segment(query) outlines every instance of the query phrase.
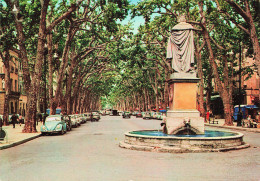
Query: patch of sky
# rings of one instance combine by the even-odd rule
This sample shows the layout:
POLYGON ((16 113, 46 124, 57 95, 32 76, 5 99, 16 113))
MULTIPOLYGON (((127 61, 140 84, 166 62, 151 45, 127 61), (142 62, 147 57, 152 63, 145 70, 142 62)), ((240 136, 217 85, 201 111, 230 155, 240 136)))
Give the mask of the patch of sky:
MULTIPOLYGON (((132 31, 135 35, 136 34, 138 33, 138 29, 140 26, 145 24, 145 20, 143 16, 136 16, 133 18, 130 17, 132 16, 131 12, 130 10, 126 19, 122 21, 118 20, 118 24, 119 23, 123 25, 128 25, 130 23, 132 27, 131 33, 132 31)), ((136 5, 140 2, 144 1, 142 0, 130 0, 130 4, 135 5, 136 5)), ((156 16, 160 16, 160 14, 159 13, 154 13, 151 15, 151 22, 156 16)), ((165 10, 163 9, 161 9, 161 12, 165 12, 165 10)), ((155 12, 156 12, 160 9, 155 9, 155 12)))
POLYGON ((4 1, 0 0, 0 5, 4 7, 7 7, 7 5, 4 1))

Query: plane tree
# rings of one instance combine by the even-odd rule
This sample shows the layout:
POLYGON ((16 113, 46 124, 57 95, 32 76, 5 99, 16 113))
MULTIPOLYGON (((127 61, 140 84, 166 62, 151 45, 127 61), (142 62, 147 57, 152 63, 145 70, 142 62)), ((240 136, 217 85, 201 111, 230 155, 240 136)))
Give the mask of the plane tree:
MULTIPOLYGON (((60 72, 64 71, 67 66, 69 58, 72 39, 80 27, 85 22, 92 22, 93 26, 88 27, 87 25, 84 27, 94 30, 98 25, 111 32, 117 29, 116 19, 124 18, 127 12, 128 1, 123 0, 114 2, 112 1, 91 1, 87 0, 69 1, 52 1, 48 0, 34 1, 29 4, 26 0, 18 1, 5 0, 6 4, 9 9, 16 8, 18 13, 14 14, 13 16, 19 48, 19 57, 22 62, 24 84, 28 99, 27 106, 28 104, 25 122, 25 126, 23 132, 36 132, 36 112, 37 94, 40 87, 40 80, 42 76, 42 69, 46 52, 44 46, 47 41, 48 57, 49 66, 53 64, 60 68, 57 77, 57 84, 58 92, 56 88, 55 96, 49 96, 53 105, 60 101, 61 88, 64 77, 60 72), (62 25, 63 21, 67 25, 62 27, 64 27, 63 31, 59 32, 64 38, 52 43, 52 39, 55 35, 55 30, 57 33, 60 29, 56 25, 62 25), (53 59, 54 51, 53 45, 60 51, 56 52, 61 56, 61 60, 53 59), (56 43, 63 40, 65 39, 63 46, 58 43, 56 43), (20 16, 23 15, 24 21, 20 21, 20 16), (30 39, 32 42, 28 43, 30 39)), ((49 67, 49 74, 53 70, 49 67)))

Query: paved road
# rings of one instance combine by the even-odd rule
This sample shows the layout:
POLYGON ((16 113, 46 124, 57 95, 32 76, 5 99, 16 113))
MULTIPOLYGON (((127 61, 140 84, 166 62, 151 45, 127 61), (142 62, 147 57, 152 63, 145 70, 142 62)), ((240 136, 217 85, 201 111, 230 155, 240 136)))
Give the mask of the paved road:
POLYGON ((118 147, 119 141, 124 139, 123 133, 128 130, 151 129, 160 129, 159 120, 144 120, 139 118, 123 119, 120 117, 104 116, 99 122, 89 123, 85 124, 62 136, 45 136, 18 146, 5 150, 0 150, 0 181, 40 181, 44 180, 53 181, 143 181, 169 181, 182 180, 186 181, 207 180, 237 180, 260 180, 260 134, 243 132, 245 135, 245 141, 253 146, 247 149, 227 152, 213 153, 190 153, 178 154, 147 152, 123 149, 118 147))

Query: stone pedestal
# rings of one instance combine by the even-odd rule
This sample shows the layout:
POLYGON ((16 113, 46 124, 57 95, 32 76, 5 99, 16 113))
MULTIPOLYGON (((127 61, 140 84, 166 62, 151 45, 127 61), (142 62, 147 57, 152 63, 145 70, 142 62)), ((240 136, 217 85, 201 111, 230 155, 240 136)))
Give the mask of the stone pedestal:
POLYGON ((195 73, 190 73, 182 75, 178 74, 172 74, 169 82, 170 86, 170 108, 167 114, 166 122, 167 134, 177 134, 187 128, 187 125, 193 133, 198 134, 204 134, 204 118, 200 117, 200 113, 197 109, 197 102, 196 98, 197 94, 197 84, 199 80, 195 75, 195 73))

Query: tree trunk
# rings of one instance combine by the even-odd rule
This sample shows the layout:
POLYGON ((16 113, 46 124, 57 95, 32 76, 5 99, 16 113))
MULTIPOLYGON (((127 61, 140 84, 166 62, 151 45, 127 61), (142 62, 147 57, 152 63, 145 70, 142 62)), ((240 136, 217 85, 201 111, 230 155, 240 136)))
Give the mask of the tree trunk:
POLYGON ((196 45, 195 52, 195 56, 197 60, 198 68, 198 77, 200 78, 199 87, 199 109, 201 117, 204 117, 205 116, 204 101, 204 84, 203 73, 202 66, 201 53, 199 46, 199 42, 198 40, 196 45))
POLYGON ((4 61, 3 61, 5 69, 5 95, 4 104, 3 121, 3 125, 5 126, 9 125, 9 101, 11 89, 10 74, 10 67, 9 62, 10 64, 10 58, 9 49, 6 49, 5 54, 4 61))
POLYGON ((213 90, 212 83, 212 75, 211 68, 209 72, 208 70, 207 86, 206 91, 206 110, 208 111, 212 111, 211 108, 211 95, 213 94, 211 94, 213 90))
MULTIPOLYGON (((211 66, 213 70, 213 74, 216 81, 217 87, 218 87, 218 91, 222 99, 224 105, 228 103, 225 101, 229 100, 228 90, 224 87, 223 88, 219 73, 218 72, 218 67, 215 61, 215 57, 213 51, 210 40, 210 36, 208 30, 207 31, 206 21, 203 10, 203 1, 201 1, 199 2, 200 14, 202 19, 203 31, 203 37, 207 45, 209 52, 210 55, 209 60, 211 66)), ((225 124, 228 125, 233 125, 233 122, 229 122, 232 118, 230 114, 230 112, 224 112, 225 114, 225 124)), ((230 111, 229 109, 225 108, 224 111, 230 111)), ((225 78, 227 78, 226 76, 225 78)))

